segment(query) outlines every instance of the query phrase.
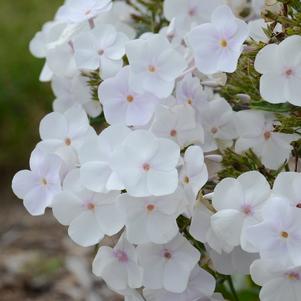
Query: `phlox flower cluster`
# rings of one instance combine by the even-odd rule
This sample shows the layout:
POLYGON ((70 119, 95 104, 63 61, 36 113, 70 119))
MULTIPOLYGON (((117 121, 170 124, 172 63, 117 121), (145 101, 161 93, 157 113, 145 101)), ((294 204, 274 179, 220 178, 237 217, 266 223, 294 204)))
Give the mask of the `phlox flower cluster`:
MULTIPOLYGON (((93 273, 104 280, 111 289, 124 296, 127 301, 220 301, 227 297, 216 291, 217 285, 233 275, 251 275, 253 282, 261 286, 260 301, 301 301, 301 179, 293 143, 299 139, 297 134, 280 132, 276 114, 243 106, 238 109, 220 93, 220 87, 227 87, 227 77, 237 70, 240 57, 247 51, 250 41, 261 44, 261 49, 255 57, 254 68, 258 72, 259 92, 263 100, 271 104, 288 103, 297 107, 301 105, 301 36, 293 35, 278 43, 271 42, 264 33, 270 25, 260 18, 260 12, 271 7, 263 1, 225 0, 164 0, 162 4, 164 21, 156 32, 141 30, 132 16, 138 16, 146 10, 139 1, 130 1, 131 6, 124 1, 98 0, 67 0, 59 9, 53 21, 47 22, 30 43, 31 54, 46 60, 39 80, 50 81, 54 94, 53 110, 40 121, 40 140, 30 157, 30 169, 18 172, 12 182, 13 192, 22 200, 27 211, 33 215, 42 215, 48 207, 60 224, 68 227, 68 234, 73 241, 83 247, 99 246, 93 264, 93 273), (218 175, 229 148, 239 156, 251 150, 262 166, 262 170, 241 171, 238 175, 221 179, 218 175), (112 246, 102 245, 104 236, 113 236, 117 243, 112 246), (296 171, 289 171, 291 161, 296 162, 296 171), (243 19, 241 11, 249 10, 249 17, 243 19)), ((281 30, 279 23, 274 31, 281 30)), ((245 99, 252 96, 240 94, 245 99)))

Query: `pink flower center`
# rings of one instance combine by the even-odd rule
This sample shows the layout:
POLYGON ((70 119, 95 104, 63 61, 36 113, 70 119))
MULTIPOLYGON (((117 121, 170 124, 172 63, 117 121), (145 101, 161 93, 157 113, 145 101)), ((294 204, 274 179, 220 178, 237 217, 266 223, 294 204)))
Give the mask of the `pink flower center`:
POLYGON ((170 33, 168 35, 167 33, 167 38, 171 43, 172 41, 175 37, 175 34, 174 33, 170 33))
POLYGON ((251 206, 249 205, 244 205, 242 208, 243 213, 247 216, 251 216, 253 214, 253 210, 251 206))
POLYGON ((155 207, 156 206, 152 204, 148 204, 146 207, 147 211, 150 212, 154 211, 155 207))
POLYGON ((271 133, 270 131, 266 131, 264 134, 264 138, 266 141, 270 139, 272 134, 271 133))
POLYGON ((85 14, 87 17, 91 12, 90 8, 89 10, 86 11, 85 14))
POLYGON ((197 12, 197 8, 195 7, 193 7, 188 10, 188 15, 192 17, 195 16, 197 12))
POLYGON ((292 68, 288 68, 286 69, 285 69, 284 73, 285 77, 289 78, 293 76, 294 74, 294 72, 292 68))
POLYGON ((104 54, 104 50, 102 49, 101 49, 97 51, 98 55, 101 56, 104 54))
POLYGON ((150 169, 150 165, 148 163, 144 163, 142 167, 145 172, 148 172, 150 169))
POLYGON ((163 253, 163 257, 168 260, 172 258, 172 254, 168 249, 164 249, 163 253))
POLYGON ((211 132, 212 134, 216 134, 218 132, 218 128, 217 127, 213 127, 211 130, 211 132))
POLYGON ((291 280, 300 280, 300 274, 296 272, 292 272, 288 274, 288 279, 291 280))
POLYGON ((72 142, 70 138, 66 138, 64 142, 66 146, 70 146, 72 142))
POLYGON ((299 203, 295 206, 300 209, 301 209, 301 203, 299 203))
POLYGON ((113 252, 113 254, 117 259, 120 263, 124 263, 128 262, 128 255, 126 254, 127 253, 121 250, 117 250, 113 252))
POLYGON ((89 210, 94 210, 96 207, 94 203, 90 202, 89 201, 86 205, 86 208, 89 210))
POLYGON ((177 131, 174 129, 170 131, 170 136, 172 137, 176 137, 177 135, 177 131))

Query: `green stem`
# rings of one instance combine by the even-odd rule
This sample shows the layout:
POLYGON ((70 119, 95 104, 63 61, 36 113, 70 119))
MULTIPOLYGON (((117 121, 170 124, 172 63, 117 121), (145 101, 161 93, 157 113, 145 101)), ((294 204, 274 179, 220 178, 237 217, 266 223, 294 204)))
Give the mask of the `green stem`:
POLYGON ((234 301, 239 301, 239 299, 233 283, 232 277, 231 276, 227 276, 227 280, 230 288, 230 290, 233 296, 234 301))

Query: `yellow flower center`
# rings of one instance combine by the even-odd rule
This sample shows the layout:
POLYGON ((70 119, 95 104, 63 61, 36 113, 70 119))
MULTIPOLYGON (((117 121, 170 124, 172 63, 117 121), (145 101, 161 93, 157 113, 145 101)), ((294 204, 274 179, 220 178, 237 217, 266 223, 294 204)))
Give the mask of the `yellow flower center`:
POLYGON ((190 180, 188 176, 185 176, 184 178, 184 182, 185 184, 189 184, 190 180))
POLYGON ((225 48, 229 45, 228 44, 227 40, 223 39, 221 40, 220 41, 220 46, 224 48, 225 48))
POLYGON ((280 237, 286 238, 284 239, 288 238, 289 235, 288 232, 284 231, 282 231, 280 235, 282 236, 280 237))
POLYGON ((132 95, 128 95, 130 96, 127 96, 127 100, 129 103, 133 102, 134 98, 132 95))
POLYGON ((46 186, 48 183, 46 179, 44 178, 41 179, 41 184, 44 186, 46 186))
POLYGON ((151 74, 152 73, 156 72, 156 67, 152 65, 151 64, 148 68, 148 70, 151 74))

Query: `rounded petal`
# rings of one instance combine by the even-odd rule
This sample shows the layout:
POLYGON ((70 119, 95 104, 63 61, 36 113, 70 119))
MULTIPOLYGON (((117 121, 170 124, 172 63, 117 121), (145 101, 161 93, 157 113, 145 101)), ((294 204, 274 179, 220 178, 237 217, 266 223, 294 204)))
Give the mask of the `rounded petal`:
POLYGON ((296 295, 296 293, 294 289, 292 284, 290 283, 288 279, 283 279, 282 277, 278 277, 274 279, 273 279, 264 285, 260 292, 260 298, 261 300, 270 301, 279 301, 286 300, 299 301, 299 295, 296 295))
POLYGON ((271 190, 269 184, 264 176, 260 173, 256 171, 251 171, 243 174, 236 179, 240 182, 240 183, 244 192, 245 200, 248 204, 251 204, 255 206, 267 200, 270 195, 271 190))
POLYGON ((77 105, 74 105, 64 113, 64 115, 68 123, 68 134, 71 139, 72 137, 75 142, 78 137, 79 137, 86 134, 89 128, 89 120, 86 113, 83 109, 79 104, 75 104, 77 105))
MULTIPOLYGON (((143 88, 144 87, 146 91, 155 95, 160 98, 166 98, 171 95, 175 85, 175 80, 167 81, 163 79, 158 75, 155 72, 155 75, 145 77, 143 88)), ((132 74, 132 82, 134 77, 132 74)))
POLYGON ((293 104, 297 106, 301 106, 301 95, 300 97, 301 91, 301 87, 299 83, 300 83, 300 77, 298 76, 297 78, 297 76, 288 80, 288 84, 287 82, 288 88, 288 101, 293 104))
POLYGON ((175 262, 171 262, 166 264, 166 268, 164 272, 164 288, 169 291, 176 293, 180 293, 184 292, 187 287, 191 270, 190 268, 187 268, 180 265, 175 262))
POLYGON ((260 93, 263 99, 271 103, 277 104, 278 103, 283 103, 287 101, 288 101, 285 94, 284 83, 284 78, 280 74, 274 73, 266 73, 261 76, 260 81, 260 93))
POLYGON ((132 156, 136 156, 138 160, 141 160, 141 163, 144 163, 152 158, 157 153, 160 143, 153 134, 148 131, 144 130, 140 130, 138 131, 133 131, 126 139, 124 144, 124 148, 127 154, 128 154, 132 156))
POLYGON ((233 209, 240 210, 241 207, 244 201, 244 195, 242 187, 238 180, 237 180, 233 178, 226 178, 221 181, 215 188, 213 196, 213 206, 218 210, 229 209, 233 209))
POLYGON ((70 77, 74 75, 77 71, 73 50, 71 46, 67 43, 64 43, 56 47, 48 49, 46 54, 47 60, 47 65, 53 73, 59 76, 63 76, 70 77))
POLYGON ((276 178, 274 182, 273 189, 273 194, 280 197, 285 198, 286 198, 290 201, 291 205, 296 206, 299 202, 300 204, 301 186, 301 177, 300 173, 294 172, 281 172, 276 178))
POLYGON ((40 135, 42 140, 53 139, 64 139, 67 137, 68 133, 68 124, 66 119, 63 114, 57 113, 56 111, 45 116, 42 120, 40 124, 40 135))
POLYGON ((171 193, 175 192, 178 186, 178 173, 176 169, 175 169, 168 172, 158 170, 154 170, 150 171, 149 172, 147 176, 147 184, 149 191, 150 194, 153 195, 158 196, 171 194, 171 193))
POLYGON ((178 145, 172 141, 165 139, 160 139, 159 137, 159 147, 156 154, 155 155, 151 160, 151 166, 162 171, 169 171, 177 166, 178 162, 180 158, 180 149, 178 145))
POLYGON ((280 43, 278 49, 278 58, 280 62, 284 65, 289 66, 295 66, 300 64, 300 60, 301 58, 300 54, 301 48, 301 37, 298 35, 294 35, 287 38, 280 43))
POLYGON ((189 232, 194 238, 203 243, 207 243, 207 234, 211 226, 211 217, 212 213, 203 205, 201 205, 194 208, 193 214, 190 227, 189 232))
POLYGON ((164 16, 170 21, 176 16, 179 14, 179 10, 182 9, 184 9, 186 4, 183 0, 165 0, 164 3, 164 16))
POLYGON ((61 192, 54 197, 52 205, 53 214, 56 219, 62 224, 64 225, 68 225, 78 216, 84 211, 83 204, 79 198, 75 195, 69 192, 61 192))
POLYGON ((28 170, 22 170, 17 173, 14 177, 12 181, 12 188, 14 193, 18 198, 23 199, 26 195, 28 193, 38 185, 37 180, 34 176, 32 172, 28 170))
POLYGON ((240 245, 241 231, 244 219, 244 214, 236 210, 229 209, 225 209, 218 212, 214 214, 211 218, 211 224, 214 231, 217 235, 221 237, 229 244, 233 246, 237 246, 240 245))
POLYGON ((266 260, 258 259, 253 262, 250 268, 250 271, 252 279, 256 284, 262 286, 266 283, 270 281, 270 279, 274 276, 272 272, 271 271, 271 263, 273 266, 273 262, 266 260))
POLYGON ((88 189, 89 189, 96 192, 105 192, 106 190, 106 185, 109 178, 112 172, 112 171, 108 164, 103 162, 99 162, 95 161, 96 162, 89 162, 82 165, 80 169, 80 177, 82 185, 88 189))
POLYGON ((236 19, 230 7, 226 5, 221 5, 215 9, 211 16, 211 21, 214 25, 223 35, 227 37, 232 36, 236 33, 237 29, 238 25, 237 27, 236 19))
POLYGON ((100 65, 101 71, 100 69, 101 74, 104 79, 109 78, 115 75, 121 70, 123 65, 123 61, 121 59, 119 60, 112 60, 108 58, 104 57, 102 57, 100 61, 100 65))
POLYGON ((52 199, 52 195, 48 193, 46 189, 39 185, 30 191, 25 195, 23 204, 29 213, 34 216, 43 215, 45 211, 45 210, 51 203, 52 199))
POLYGON ((74 50, 75 48, 74 55, 77 67, 80 69, 96 70, 99 67, 100 57, 98 57, 97 52, 96 46, 94 40, 94 36, 89 32, 84 32, 78 36, 73 40, 74 50))
POLYGON ((101 229, 103 233, 104 233, 109 236, 115 235, 117 233, 123 228, 124 224, 124 222, 122 214, 114 203, 109 205, 103 205, 96 208, 95 212, 96 218, 101 229))
POLYGON ((276 64, 277 60, 278 45, 274 44, 269 44, 260 50, 256 56, 256 58, 254 64, 255 70, 262 74, 264 74, 273 71, 275 67, 273 66, 276 64))
POLYGON ((176 215, 173 216, 162 214, 158 212, 153 214, 149 217, 149 219, 147 225, 147 232, 149 236, 151 242, 159 244, 163 244, 168 242, 172 240, 179 232, 179 231, 176 220, 176 215))
POLYGON ((167 81, 172 81, 179 77, 183 71, 184 71, 187 66, 183 56, 179 53, 173 49, 169 49, 165 51, 159 56, 158 61, 160 77, 167 81))
POLYGON ((104 237, 104 233, 102 233, 100 228, 92 211, 86 211, 72 221, 68 229, 68 233, 72 240, 78 244, 84 247, 92 246, 100 242, 100 240, 104 237))
POLYGON ((197 146, 189 146, 185 152, 184 158, 184 162, 186 166, 186 168, 189 172, 189 175, 194 175, 198 174, 203 167, 204 165, 204 155, 201 147, 197 146))

